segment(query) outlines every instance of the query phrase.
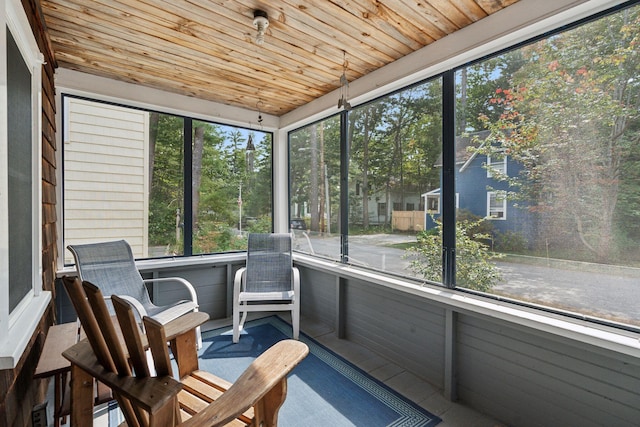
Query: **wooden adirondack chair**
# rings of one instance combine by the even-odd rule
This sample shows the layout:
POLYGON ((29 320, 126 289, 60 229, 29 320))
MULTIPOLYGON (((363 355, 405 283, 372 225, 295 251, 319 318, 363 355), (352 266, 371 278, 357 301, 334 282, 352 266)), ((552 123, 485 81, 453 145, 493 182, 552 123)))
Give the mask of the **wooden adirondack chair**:
POLYGON ((92 425, 92 402, 93 378, 110 387, 124 415, 127 427, 165 427, 174 426, 195 427, 233 425, 276 426, 278 411, 286 397, 286 376, 308 353, 308 347, 299 341, 289 340, 278 342, 252 363, 233 385, 207 372, 198 370, 195 328, 208 319, 206 313, 192 312, 164 325, 150 318, 144 318, 146 337, 142 334, 130 305, 123 299, 113 296, 112 301, 117 315, 117 324, 112 321, 100 290, 90 283, 67 277, 63 280, 88 339, 68 348, 62 355, 71 362, 72 387, 71 398, 71 427, 92 425), (156 376, 150 376, 145 351, 147 341, 153 355, 156 376), (179 381, 174 378, 167 345, 168 341, 177 362, 179 381), (122 340, 126 343, 127 352, 122 345, 122 340))

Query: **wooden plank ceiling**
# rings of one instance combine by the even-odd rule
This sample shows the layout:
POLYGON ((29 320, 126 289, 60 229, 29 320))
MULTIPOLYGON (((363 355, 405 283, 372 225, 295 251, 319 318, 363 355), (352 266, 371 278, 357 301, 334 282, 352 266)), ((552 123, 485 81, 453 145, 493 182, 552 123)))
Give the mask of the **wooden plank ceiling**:
POLYGON ((40 0, 58 65, 62 67, 181 94, 264 112, 279 116, 311 101, 339 87, 344 64, 348 81, 352 81, 508 6, 518 0, 286 0, 282 1, 228 0, 40 0), (253 25, 255 9, 268 13, 269 23, 263 45, 256 44, 256 30, 253 25))

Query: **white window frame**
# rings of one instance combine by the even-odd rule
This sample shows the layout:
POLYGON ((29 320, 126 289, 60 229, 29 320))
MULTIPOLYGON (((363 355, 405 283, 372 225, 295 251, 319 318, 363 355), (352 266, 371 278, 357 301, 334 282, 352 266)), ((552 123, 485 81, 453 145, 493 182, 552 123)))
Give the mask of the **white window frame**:
MULTIPOLYGON (((441 212, 440 208, 441 204, 441 199, 440 190, 439 188, 424 194, 425 198, 425 213, 433 215, 442 213, 441 212), (438 202, 437 203, 438 208, 435 210, 428 209, 429 204, 428 203, 428 198, 436 198, 438 202)), ((456 209, 459 209, 459 193, 456 193, 456 209)))
POLYGON ((507 157, 505 154, 502 159, 496 161, 492 161, 491 155, 487 155, 486 163, 487 175, 488 178, 493 178, 494 174, 494 171, 503 175, 507 175, 507 157))
POLYGON ((18 363, 51 300, 51 292, 42 292, 42 222, 41 211, 42 201, 41 188, 42 184, 41 161, 42 72, 43 56, 40 52, 20 0, 0 0, 0 44, 3 52, 0 59, 0 112, 0 161, 0 369, 14 369, 18 363), (32 276, 31 290, 13 310, 9 311, 9 248, 8 191, 8 119, 6 114, 8 98, 7 63, 6 53, 7 43, 6 31, 7 27, 11 33, 31 74, 32 112, 32 237, 32 276))
POLYGON ((439 191, 438 193, 431 192, 426 194, 425 199, 425 209, 428 214, 440 214, 440 206, 441 204, 440 195, 439 191), (429 209, 430 204, 429 203, 429 199, 433 199, 437 200, 437 208, 435 209, 429 209))
POLYGON ((507 201, 506 192, 502 191, 488 191, 487 194, 487 219, 492 220, 507 220, 507 201), (502 197, 502 210, 492 209, 491 198, 502 197), (502 212, 502 217, 493 216, 492 213, 494 212, 502 212))

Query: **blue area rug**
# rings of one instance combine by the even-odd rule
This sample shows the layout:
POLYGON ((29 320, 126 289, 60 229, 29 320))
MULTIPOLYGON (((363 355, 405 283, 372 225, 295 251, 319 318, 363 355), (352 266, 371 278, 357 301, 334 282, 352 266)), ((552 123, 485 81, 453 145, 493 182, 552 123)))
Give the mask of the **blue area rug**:
MULTIPOLYGON (((310 354, 289 374, 287 398, 279 413, 279 425, 284 427, 323 426, 339 427, 344 426, 436 426, 441 420, 402 396, 301 332, 300 340, 309 346, 310 354)), ((291 337, 291 326, 276 316, 247 322, 238 344, 232 344, 232 328, 223 328, 203 333, 203 347, 199 353, 200 369, 209 371, 229 381, 234 381, 258 355, 280 340, 291 337)))

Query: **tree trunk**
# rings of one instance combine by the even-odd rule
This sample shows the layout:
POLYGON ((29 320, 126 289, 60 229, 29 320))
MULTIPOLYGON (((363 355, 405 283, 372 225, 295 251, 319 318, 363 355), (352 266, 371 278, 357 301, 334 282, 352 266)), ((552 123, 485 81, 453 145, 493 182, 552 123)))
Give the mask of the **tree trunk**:
POLYGON ((149 157, 148 159, 149 163, 148 184, 149 192, 150 194, 153 182, 153 178, 155 159, 155 149, 158 132, 159 120, 159 113, 155 112, 151 112, 149 118, 149 157))
POLYGON ((196 234, 198 229, 198 217, 200 193, 200 188, 202 173, 202 162, 204 142, 204 126, 196 126, 194 129, 192 167, 192 215, 193 233, 196 234))
POLYGON ((311 151, 310 180, 310 193, 309 206, 311 218, 311 222, 310 225, 311 231, 319 231, 319 211, 318 207, 319 193, 318 183, 319 179, 318 175, 319 171, 318 164, 318 146, 316 126, 312 125, 310 129, 310 147, 311 151))
POLYGON ((369 113, 367 109, 365 113, 364 123, 363 148, 362 179, 362 195, 363 217, 363 229, 366 230, 369 228, 369 209, 368 205, 369 197, 369 184, 368 180, 369 158, 369 146, 370 132, 369 113))
POLYGON ((327 227, 325 215, 326 203, 327 202, 326 197, 325 178, 326 174, 325 172, 324 149, 324 128, 322 123, 318 124, 319 131, 319 135, 318 139, 319 143, 319 149, 320 159, 319 170, 321 175, 321 179, 319 181, 319 209, 320 227, 320 231, 325 232, 327 231, 327 227))

